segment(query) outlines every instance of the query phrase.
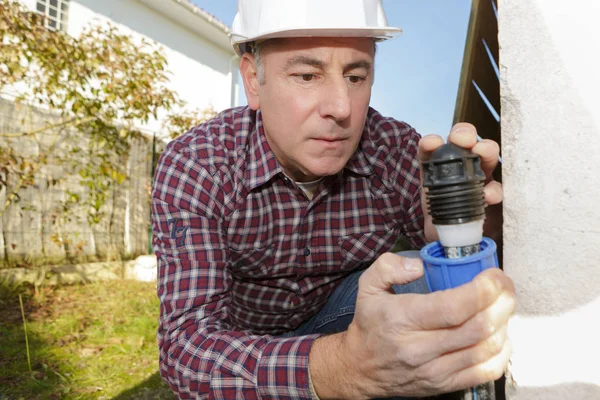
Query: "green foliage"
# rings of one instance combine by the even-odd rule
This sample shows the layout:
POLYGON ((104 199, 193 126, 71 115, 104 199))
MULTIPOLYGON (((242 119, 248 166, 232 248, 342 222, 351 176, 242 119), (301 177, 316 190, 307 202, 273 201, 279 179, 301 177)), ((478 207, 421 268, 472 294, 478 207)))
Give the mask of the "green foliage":
POLYGON ((174 114, 169 115, 165 128, 167 130, 169 137, 173 139, 185 132, 181 128, 187 129, 212 119, 216 114, 215 110, 211 107, 204 110, 197 110, 174 114))
MULTIPOLYGON (((16 132, 0 131, 0 190, 6 189, 6 202, 0 205, 0 219, 8 208, 19 202, 22 190, 36 185, 40 170, 48 165, 58 166, 69 176, 78 177, 85 190, 86 196, 70 195, 67 200, 58 205, 53 222, 61 223, 64 216, 72 215, 73 208, 84 207, 90 227, 97 224, 104 218, 103 208, 115 187, 127 179, 126 162, 133 139, 142 135, 135 127, 155 119, 160 115, 167 115, 167 134, 182 133, 215 111, 178 113, 185 105, 174 92, 167 87, 169 76, 166 59, 162 49, 144 38, 137 39, 122 33, 113 25, 89 26, 78 38, 45 28, 43 17, 26 9, 16 0, 0 0, 0 93, 12 93, 18 104, 47 112, 50 116, 43 125, 30 128, 32 121, 21 120, 22 131, 16 132), (22 152, 23 143, 33 151, 22 152)), ((63 233, 56 227, 57 243, 66 240, 63 233)), ((58 184, 57 180, 51 179, 47 186, 58 184)), ((21 210, 26 210, 31 206, 24 204, 21 210)))
POLYGON ((114 26, 90 26, 78 38, 46 29, 40 15, 26 11, 16 0, 0 0, 0 28, 3 46, 0 52, 0 90, 19 87, 16 100, 53 113, 59 120, 34 130, 14 133, 0 132, 8 141, 0 150, 0 188, 9 186, 9 174, 18 177, 8 191, 11 195, 0 213, 0 217, 22 189, 35 184, 35 172, 48 163, 67 165, 82 176, 82 185, 89 187, 88 218, 90 224, 98 223, 102 216, 100 210, 112 185, 122 183, 126 176, 123 163, 117 162, 129 152, 129 138, 141 134, 134 129, 134 123, 144 123, 157 116, 160 109, 168 111, 180 103, 175 94, 164 85, 168 82, 167 62, 161 50, 144 39, 137 41, 131 37, 120 33, 114 26), (33 140, 39 151, 35 156, 18 154, 10 144, 10 139, 17 140, 23 137, 33 140), (82 153, 89 162, 81 162, 82 153), (59 136, 64 146, 57 146, 59 136))

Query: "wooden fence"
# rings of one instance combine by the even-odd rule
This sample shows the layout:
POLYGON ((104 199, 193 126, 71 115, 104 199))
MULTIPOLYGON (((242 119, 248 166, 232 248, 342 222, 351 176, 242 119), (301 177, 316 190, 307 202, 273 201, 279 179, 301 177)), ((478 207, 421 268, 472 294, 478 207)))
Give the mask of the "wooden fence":
MULTIPOLYGON (((19 193, 18 202, 11 205, 0 220, 0 267, 31 266, 77 262, 129 259, 148 252, 150 217, 150 202, 149 197, 151 181, 152 140, 144 138, 133 140, 130 152, 124 159, 114 161, 123 163, 126 167, 129 178, 109 192, 107 201, 101 210, 104 216, 99 224, 89 226, 85 206, 74 206, 60 218, 56 218, 70 195, 75 195, 84 200, 89 190, 81 184, 81 178, 68 172, 68 165, 45 165, 35 176, 35 184, 19 193)), ((3 132, 20 132, 26 123, 31 127, 39 126, 53 117, 32 108, 19 106, 9 100, 0 100, 0 122, 3 132)), ((0 137, 0 147, 8 145, 21 154, 39 151, 36 143, 24 137, 16 141, 0 137)), ((6 188, 0 191, 0 205, 4 205, 7 198, 6 188)), ((87 162, 83 156, 78 162, 87 162)))

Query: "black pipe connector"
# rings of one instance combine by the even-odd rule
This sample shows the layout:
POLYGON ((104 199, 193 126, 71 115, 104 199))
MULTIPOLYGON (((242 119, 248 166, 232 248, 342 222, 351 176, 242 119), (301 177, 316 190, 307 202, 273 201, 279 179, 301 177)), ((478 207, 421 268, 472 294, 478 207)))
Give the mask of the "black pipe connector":
POLYGON ((430 214, 434 224, 439 225, 461 224, 485 218, 485 209, 486 205, 483 192, 485 175, 481 168, 481 161, 479 156, 466 149, 460 147, 451 143, 448 143, 435 150, 428 161, 422 163, 423 175, 423 186, 428 189, 427 194, 427 200, 430 214))

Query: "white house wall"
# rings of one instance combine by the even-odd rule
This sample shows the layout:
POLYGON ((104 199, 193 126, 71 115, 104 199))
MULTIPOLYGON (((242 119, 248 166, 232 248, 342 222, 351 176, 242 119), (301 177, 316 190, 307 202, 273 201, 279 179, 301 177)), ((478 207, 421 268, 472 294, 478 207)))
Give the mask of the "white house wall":
POLYGON ((582 0, 501 0, 499 4, 503 158, 503 175, 505 190, 504 269, 515 281, 520 305, 509 331, 514 347, 508 391, 509 400, 583 400, 600 399, 600 272, 598 252, 600 248, 600 83, 600 31, 597 26, 600 13, 600 1, 582 0))
MULTIPOLYGON (((237 104, 238 82, 238 60, 234 55, 233 50, 227 51, 195 33, 179 25, 174 21, 136 0, 70 0, 67 32, 74 36, 79 35, 85 27, 92 23, 106 24, 110 22, 118 27, 120 31, 139 38, 144 37, 158 43, 163 47, 168 63, 168 68, 171 73, 170 86, 182 99, 186 101, 191 109, 196 108, 203 109, 211 106, 218 111, 228 108, 233 104, 237 104), (236 95, 232 101, 232 94, 236 95)), ((154 121, 144 128, 156 132, 161 132, 161 122, 154 121)), ((20 0, 34 10, 36 0, 20 0)))

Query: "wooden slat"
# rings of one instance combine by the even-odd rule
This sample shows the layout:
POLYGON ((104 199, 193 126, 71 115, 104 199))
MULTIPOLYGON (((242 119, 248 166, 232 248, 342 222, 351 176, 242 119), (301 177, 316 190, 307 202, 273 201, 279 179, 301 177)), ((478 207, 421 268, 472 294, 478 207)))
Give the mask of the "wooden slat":
POLYGON ((498 22, 493 9, 492 0, 482 0, 481 15, 480 13, 481 23, 479 27, 480 31, 480 39, 485 39, 495 59, 496 63, 498 63, 499 48, 498 35, 498 22))
POLYGON ((471 79, 474 80, 483 92, 495 110, 499 113, 500 109, 500 84, 493 65, 488 55, 483 42, 476 43, 475 57, 475 67, 471 73, 471 79))
POLYGON ((472 8, 466 44, 454 118, 454 122, 474 122, 466 118, 473 113, 467 110, 477 104, 474 98, 479 98, 479 93, 471 87, 474 79, 484 92, 498 113, 500 113, 500 93, 498 80, 482 41, 484 37, 496 61, 498 60, 499 49, 498 40, 498 24, 493 9, 491 0, 473 0, 472 8))
POLYGON ((500 131, 500 125, 496 120, 480 96, 474 85, 471 85, 470 90, 468 107, 466 110, 463 121, 471 123, 477 128, 479 134, 482 138, 491 139, 499 143, 501 142, 500 131))
POLYGON ((476 24, 479 12, 481 0, 473 0, 470 19, 464 53, 463 62, 455 110, 454 123, 463 121, 465 111, 471 84, 469 83, 472 81, 471 74, 474 62, 473 58, 474 48, 473 44, 476 39, 476 24))

